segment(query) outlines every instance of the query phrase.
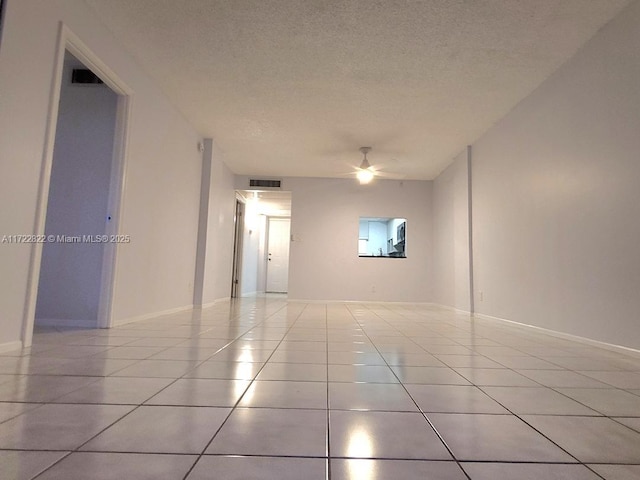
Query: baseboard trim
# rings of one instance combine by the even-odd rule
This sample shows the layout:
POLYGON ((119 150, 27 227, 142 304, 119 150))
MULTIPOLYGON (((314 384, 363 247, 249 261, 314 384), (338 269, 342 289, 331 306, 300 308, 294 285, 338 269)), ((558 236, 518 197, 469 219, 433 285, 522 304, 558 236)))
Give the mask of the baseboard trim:
POLYGON ((58 327, 92 329, 98 328, 97 325, 97 320, 88 320, 66 319, 36 318, 34 324, 35 327, 39 326, 50 327, 58 327))
POLYGON ((200 305, 194 305, 193 309, 205 309, 221 303, 228 302, 231 300, 231 297, 223 297, 218 299, 217 299, 212 302, 200 305))
POLYGON ((532 325, 498 317, 478 313, 474 313, 473 316, 482 319, 492 321, 506 323, 535 330, 557 338, 565 339, 592 346, 594 346, 619 353, 636 356, 640 357, 640 350, 629 347, 613 344, 589 338, 532 325))
POLYGON ((193 309, 195 307, 192 305, 184 306, 157 312, 154 312, 141 315, 118 320, 114 320, 111 327, 117 327, 137 322, 154 318, 174 314, 193 309))
POLYGON ((459 309, 455 307, 449 305, 439 304, 435 303, 434 305, 438 306, 446 310, 448 310, 458 314, 469 315, 473 315, 470 311, 466 310, 459 309))
POLYGON ((10 341, 12 342, 8 342, 0 344, 0 353, 8 352, 10 351, 19 350, 23 348, 23 342, 21 341, 10 341))

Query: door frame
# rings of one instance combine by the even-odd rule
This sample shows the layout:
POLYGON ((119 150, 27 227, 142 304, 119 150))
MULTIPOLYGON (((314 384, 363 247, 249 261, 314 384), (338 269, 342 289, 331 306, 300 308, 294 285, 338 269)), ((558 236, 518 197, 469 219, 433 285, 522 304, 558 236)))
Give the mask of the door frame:
MULTIPOLYGON (((106 236, 118 234, 121 219, 123 215, 123 197, 125 186, 125 179, 133 96, 133 90, 112 70, 76 35, 64 23, 60 22, 48 111, 46 130, 35 215, 34 234, 37 236, 44 235, 52 166, 62 82, 63 65, 66 50, 73 55, 103 80, 105 84, 118 95, 110 183, 108 199, 108 217, 105 229, 106 236)), ((110 328, 113 323, 112 309, 116 286, 116 282, 118 243, 108 241, 104 246, 97 328, 110 328)), ((22 332, 23 347, 29 347, 32 343, 37 295, 43 248, 43 243, 33 243, 31 249, 22 332)))
POLYGON ((244 224, 246 203, 244 198, 236 191, 235 199, 236 201, 234 213, 234 230, 233 257, 231 284, 231 293, 230 295, 231 299, 240 297, 241 287, 242 266, 243 248, 244 224))
POLYGON ((2 39, 4 28, 4 22, 6 14, 5 10, 6 8, 6 3, 8 3, 4 0, 0 0, 0 44, 2 43, 2 39))

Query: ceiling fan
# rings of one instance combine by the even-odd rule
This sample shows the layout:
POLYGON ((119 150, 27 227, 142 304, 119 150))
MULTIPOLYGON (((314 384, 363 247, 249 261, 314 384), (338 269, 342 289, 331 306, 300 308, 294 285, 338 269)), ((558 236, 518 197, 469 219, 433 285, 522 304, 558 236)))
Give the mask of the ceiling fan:
POLYGON ((367 155, 373 148, 368 146, 359 147, 359 151, 363 154, 363 158, 361 164, 356 170, 356 177, 361 184, 366 184, 372 181, 374 177, 381 177, 402 178, 402 176, 382 172, 377 168, 372 166, 369 162, 367 155))

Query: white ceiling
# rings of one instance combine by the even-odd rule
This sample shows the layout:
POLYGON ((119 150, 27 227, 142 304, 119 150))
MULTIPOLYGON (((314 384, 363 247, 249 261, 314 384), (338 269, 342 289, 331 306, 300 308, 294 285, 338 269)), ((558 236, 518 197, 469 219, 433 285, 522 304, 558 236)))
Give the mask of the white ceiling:
POLYGON ((203 136, 212 137, 224 151, 227 164, 236 174, 339 177, 361 161, 359 146, 371 145, 370 163, 412 179, 432 179, 468 144, 472 143, 569 58, 630 0, 107 0, 85 0, 203 136))

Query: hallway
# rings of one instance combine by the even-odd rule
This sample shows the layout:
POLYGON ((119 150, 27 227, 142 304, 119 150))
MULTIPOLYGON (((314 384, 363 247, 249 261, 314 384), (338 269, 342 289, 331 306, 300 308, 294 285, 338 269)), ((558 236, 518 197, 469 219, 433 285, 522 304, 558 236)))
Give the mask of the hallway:
POLYGON ((477 318, 425 304, 297 303, 276 296, 224 302, 209 308, 158 317, 108 330, 38 330, 31 350, 0 354, 0 470, 3 480, 98 479, 326 479, 336 480, 425 479, 631 479, 640 477, 640 358, 548 335, 532 329, 477 318))

